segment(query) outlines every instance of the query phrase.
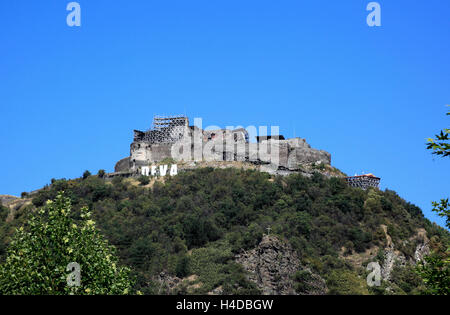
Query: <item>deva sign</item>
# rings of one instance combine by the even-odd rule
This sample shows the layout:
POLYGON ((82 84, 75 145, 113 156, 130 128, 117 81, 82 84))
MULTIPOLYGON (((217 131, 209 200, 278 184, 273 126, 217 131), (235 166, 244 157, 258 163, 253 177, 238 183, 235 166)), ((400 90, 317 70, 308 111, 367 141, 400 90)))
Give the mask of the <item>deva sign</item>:
POLYGON ((169 176, 174 176, 178 174, 178 168, 176 164, 172 164, 174 165, 164 165, 159 165, 159 167, 155 165, 149 166, 145 166, 141 168, 141 174, 144 176, 158 176, 165 177, 169 171, 169 176))

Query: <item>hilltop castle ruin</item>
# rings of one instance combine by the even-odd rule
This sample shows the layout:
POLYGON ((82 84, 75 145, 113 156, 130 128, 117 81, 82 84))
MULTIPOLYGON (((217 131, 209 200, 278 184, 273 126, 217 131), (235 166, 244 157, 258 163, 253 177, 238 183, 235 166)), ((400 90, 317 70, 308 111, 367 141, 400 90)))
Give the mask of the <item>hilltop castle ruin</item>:
POLYGON ((255 143, 250 143, 248 131, 243 128, 232 130, 228 129, 208 130, 201 129, 196 126, 190 126, 188 117, 180 115, 178 116, 154 116, 152 129, 145 131, 134 130, 134 138, 130 148, 130 156, 119 161, 115 167, 115 172, 132 172, 139 173, 141 168, 170 159, 176 161, 192 162, 211 161, 227 161, 246 162, 259 165, 262 170, 279 174, 286 174, 298 171, 302 165, 315 164, 331 165, 331 156, 327 151, 312 149, 305 139, 298 138, 286 139, 280 135, 259 135, 255 143))

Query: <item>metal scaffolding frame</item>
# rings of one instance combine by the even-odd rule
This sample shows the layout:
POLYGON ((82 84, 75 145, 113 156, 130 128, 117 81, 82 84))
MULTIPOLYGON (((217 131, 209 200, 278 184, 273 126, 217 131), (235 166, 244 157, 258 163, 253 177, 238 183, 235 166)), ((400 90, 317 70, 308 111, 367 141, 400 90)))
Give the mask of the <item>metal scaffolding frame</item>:
POLYGON ((152 129, 155 130, 162 130, 166 128, 176 127, 180 126, 184 126, 187 127, 189 123, 188 118, 184 115, 177 115, 165 116, 155 115, 153 119, 152 129))
POLYGON ((189 125, 188 117, 184 115, 162 116, 155 115, 153 119, 152 128, 145 132, 135 131, 135 141, 142 141, 151 144, 168 144, 173 143, 183 138, 187 129, 189 125))
POLYGON ((381 179, 372 175, 358 175, 360 176, 347 177, 346 180, 349 186, 362 189, 365 190, 370 187, 378 188, 381 179))

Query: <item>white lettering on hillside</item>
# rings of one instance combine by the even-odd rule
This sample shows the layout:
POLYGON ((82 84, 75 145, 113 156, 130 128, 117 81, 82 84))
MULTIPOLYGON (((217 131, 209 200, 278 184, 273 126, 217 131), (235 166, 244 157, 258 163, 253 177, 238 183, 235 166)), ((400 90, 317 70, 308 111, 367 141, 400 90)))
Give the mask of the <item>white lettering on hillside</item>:
POLYGON ((176 176, 178 173, 178 168, 176 164, 172 164, 174 165, 170 165, 170 169, 169 170, 169 165, 160 165, 159 168, 155 165, 149 166, 145 166, 141 168, 141 175, 146 176, 159 176, 164 177, 166 176, 168 171, 170 176, 176 176))

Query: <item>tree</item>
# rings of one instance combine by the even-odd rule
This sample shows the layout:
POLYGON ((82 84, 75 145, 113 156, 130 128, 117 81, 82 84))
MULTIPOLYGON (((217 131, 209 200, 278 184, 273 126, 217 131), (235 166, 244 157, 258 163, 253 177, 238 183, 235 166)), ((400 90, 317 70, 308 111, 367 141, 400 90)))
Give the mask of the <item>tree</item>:
MULTIPOLYGON (((433 151, 433 154, 444 157, 450 157, 450 141, 449 137, 450 133, 450 129, 446 128, 440 131, 440 134, 436 135, 436 139, 430 138, 428 139, 427 148, 428 149, 433 151)), ((442 217, 446 217, 446 222, 447 228, 450 228, 450 209, 449 198, 443 199, 439 202, 433 202, 433 211, 437 213, 442 217)), ((446 113, 449 117, 450 111, 446 113)))
POLYGON ((86 179, 91 176, 91 174, 87 169, 83 174, 82 178, 85 179, 86 179))
POLYGON ((443 199, 439 202, 434 202, 432 203, 433 207, 433 211, 437 213, 440 216, 446 218, 446 225, 450 230, 450 208, 449 199, 447 198, 448 199, 443 199))
MULTIPOLYGON (((425 258, 425 262, 420 263, 417 269, 418 274, 421 276, 426 288, 426 293, 436 295, 446 295, 450 294, 450 247, 445 251, 436 251, 425 258)), ((433 150, 433 154, 444 157, 450 157, 450 146, 449 139, 450 129, 445 129, 436 135, 436 139, 428 138, 427 149, 433 150)), ((449 198, 443 199, 439 202, 432 202, 434 212, 438 213, 439 216, 446 218, 446 224, 447 228, 450 228, 450 209, 449 198)), ((446 114, 450 116, 450 111, 446 114)))
POLYGON ((436 295, 448 295, 450 292, 450 257, 448 249, 446 253, 435 252, 425 258, 425 262, 421 261, 418 267, 418 273, 422 279, 426 287, 425 294, 436 295))
POLYGON ((106 174, 105 170, 101 169, 102 170, 99 170, 97 175, 98 175, 99 178, 104 178, 104 177, 106 174))
POLYGON ((29 219, 25 225, 16 230, 10 245, 7 250, 7 257, 5 263, 0 266, 0 294, 13 295, 21 294, 33 295, 88 294, 129 294, 132 286, 129 274, 129 269, 125 267, 119 267, 115 251, 99 233, 95 227, 95 222, 90 218, 91 214, 86 207, 81 210, 81 220, 75 221, 71 216, 71 201, 60 192, 54 201, 47 201, 46 205, 30 215, 29 219), (70 287, 68 284, 72 270, 67 271, 68 265, 73 262, 77 263, 81 269, 80 275, 81 281, 79 285, 70 287))
POLYGON ((182 257, 178 259, 176 267, 176 273, 177 277, 182 277, 180 278, 186 277, 189 273, 189 257, 185 255, 182 256, 182 257))
MULTIPOLYGON (((444 157, 446 157, 450 156, 450 145, 449 141, 450 129, 446 128, 445 129, 440 131, 440 133, 436 135, 436 139, 430 138, 428 139, 427 148, 427 149, 432 150, 433 150, 433 154, 444 157)), ((450 111, 446 113, 449 117, 450 111)))

